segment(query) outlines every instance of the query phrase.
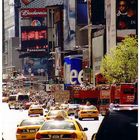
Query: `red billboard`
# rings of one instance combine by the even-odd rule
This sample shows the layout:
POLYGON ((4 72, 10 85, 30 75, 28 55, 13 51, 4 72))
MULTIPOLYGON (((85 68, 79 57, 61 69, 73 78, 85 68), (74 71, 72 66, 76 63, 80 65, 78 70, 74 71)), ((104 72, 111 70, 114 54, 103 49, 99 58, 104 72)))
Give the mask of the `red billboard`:
POLYGON ((35 0, 22 0, 22 4, 23 2, 26 6, 27 5, 34 1, 35 0))
POLYGON ((46 17, 47 15, 47 8, 23 8, 25 9, 21 9, 20 13, 21 11, 21 17, 25 18, 38 17, 46 17))
POLYGON ((26 51, 29 50, 35 49, 36 50, 44 49, 44 50, 48 48, 48 42, 47 27, 45 26, 22 26, 21 29, 21 46, 22 50, 26 51))

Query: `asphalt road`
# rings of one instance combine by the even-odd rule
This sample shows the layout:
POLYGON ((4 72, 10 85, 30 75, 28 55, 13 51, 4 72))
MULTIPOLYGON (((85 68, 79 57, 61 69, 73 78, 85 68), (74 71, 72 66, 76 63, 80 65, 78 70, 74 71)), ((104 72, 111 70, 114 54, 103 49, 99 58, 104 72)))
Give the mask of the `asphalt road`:
MULTIPOLYGON (((1 130, 3 134, 2 137, 3 135, 4 140, 16 140, 16 128, 18 123, 23 119, 28 116, 27 110, 13 110, 15 109, 9 110, 8 105, 7 103, 2 103, 1 108, 1 129, 3 130, 1 130)), ((91 137, 93 133, 96 133, 103 118, 103 116, 100 116, 98 121, 94 121, 94 119, 85 119, 81 121, 78 120, 82 126, 88 128, 88 131, 86 131, 87 137, 88 135, 88 140, 91 140, 91 137)), ((74 117, 72 116, 71 116, 72 118, 74 117)))

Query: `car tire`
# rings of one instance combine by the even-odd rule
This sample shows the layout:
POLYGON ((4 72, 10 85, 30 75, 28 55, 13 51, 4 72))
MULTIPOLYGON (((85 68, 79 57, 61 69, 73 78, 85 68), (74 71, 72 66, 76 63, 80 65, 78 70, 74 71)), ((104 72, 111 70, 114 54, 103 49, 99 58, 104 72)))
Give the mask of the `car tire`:
POLYGON ((81 118, 77 118, 81 121, 83 119, 81 118))
POLYGON ((94 118, 94 120, 99 120, 99 117, 95 117, 97 118, 94 118))

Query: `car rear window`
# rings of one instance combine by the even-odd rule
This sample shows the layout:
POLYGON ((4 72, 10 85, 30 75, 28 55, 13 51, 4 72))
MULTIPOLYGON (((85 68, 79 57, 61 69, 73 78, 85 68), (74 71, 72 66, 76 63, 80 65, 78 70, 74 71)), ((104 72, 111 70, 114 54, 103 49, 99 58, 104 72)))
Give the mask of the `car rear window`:
POLYGON ((22 126, 35 125, 42 125, 43 124, 45 120, 43 119, 32 119, 34 118, 30 119, 23 120, 21 124, 19 125, 22 126))
POLYGON ((9 101, 16 101, 16 96, 9 96, 9 101))
POLYGON ((50 111, 48 114, 48 116, 55 116, 60 113, 65 116, 66 116, 66 113, 62 110, 52 110, 54 111, 50 111))
POLYGON ((97 134, 96 135, 96 140, 137 140, 138 138, 138 114, 137 110, 123 110, 121 111, 113 111, 106 115, 106 116, 103 120, 100 126, 97 134))
POLYGON ((51 121, 45 122, 41 129, 41 130, 45 130, 58 129, 71 130, 75 130, 76 129, 74 123, 73 122, 63 121, 53 121, 55 120, 51 121))
POLYGON ((83 105, 82 110, 95 110, 98 109, 94 106, 84 106, 83 105))

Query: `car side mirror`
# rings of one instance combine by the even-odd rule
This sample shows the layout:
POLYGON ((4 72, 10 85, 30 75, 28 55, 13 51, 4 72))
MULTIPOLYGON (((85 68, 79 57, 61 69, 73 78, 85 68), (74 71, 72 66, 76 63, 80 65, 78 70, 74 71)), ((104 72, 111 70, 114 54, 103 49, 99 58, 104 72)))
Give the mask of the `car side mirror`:
POLYGON ((88 129, 89 128, 84 128, 83 131, 87 131, 88 129))

